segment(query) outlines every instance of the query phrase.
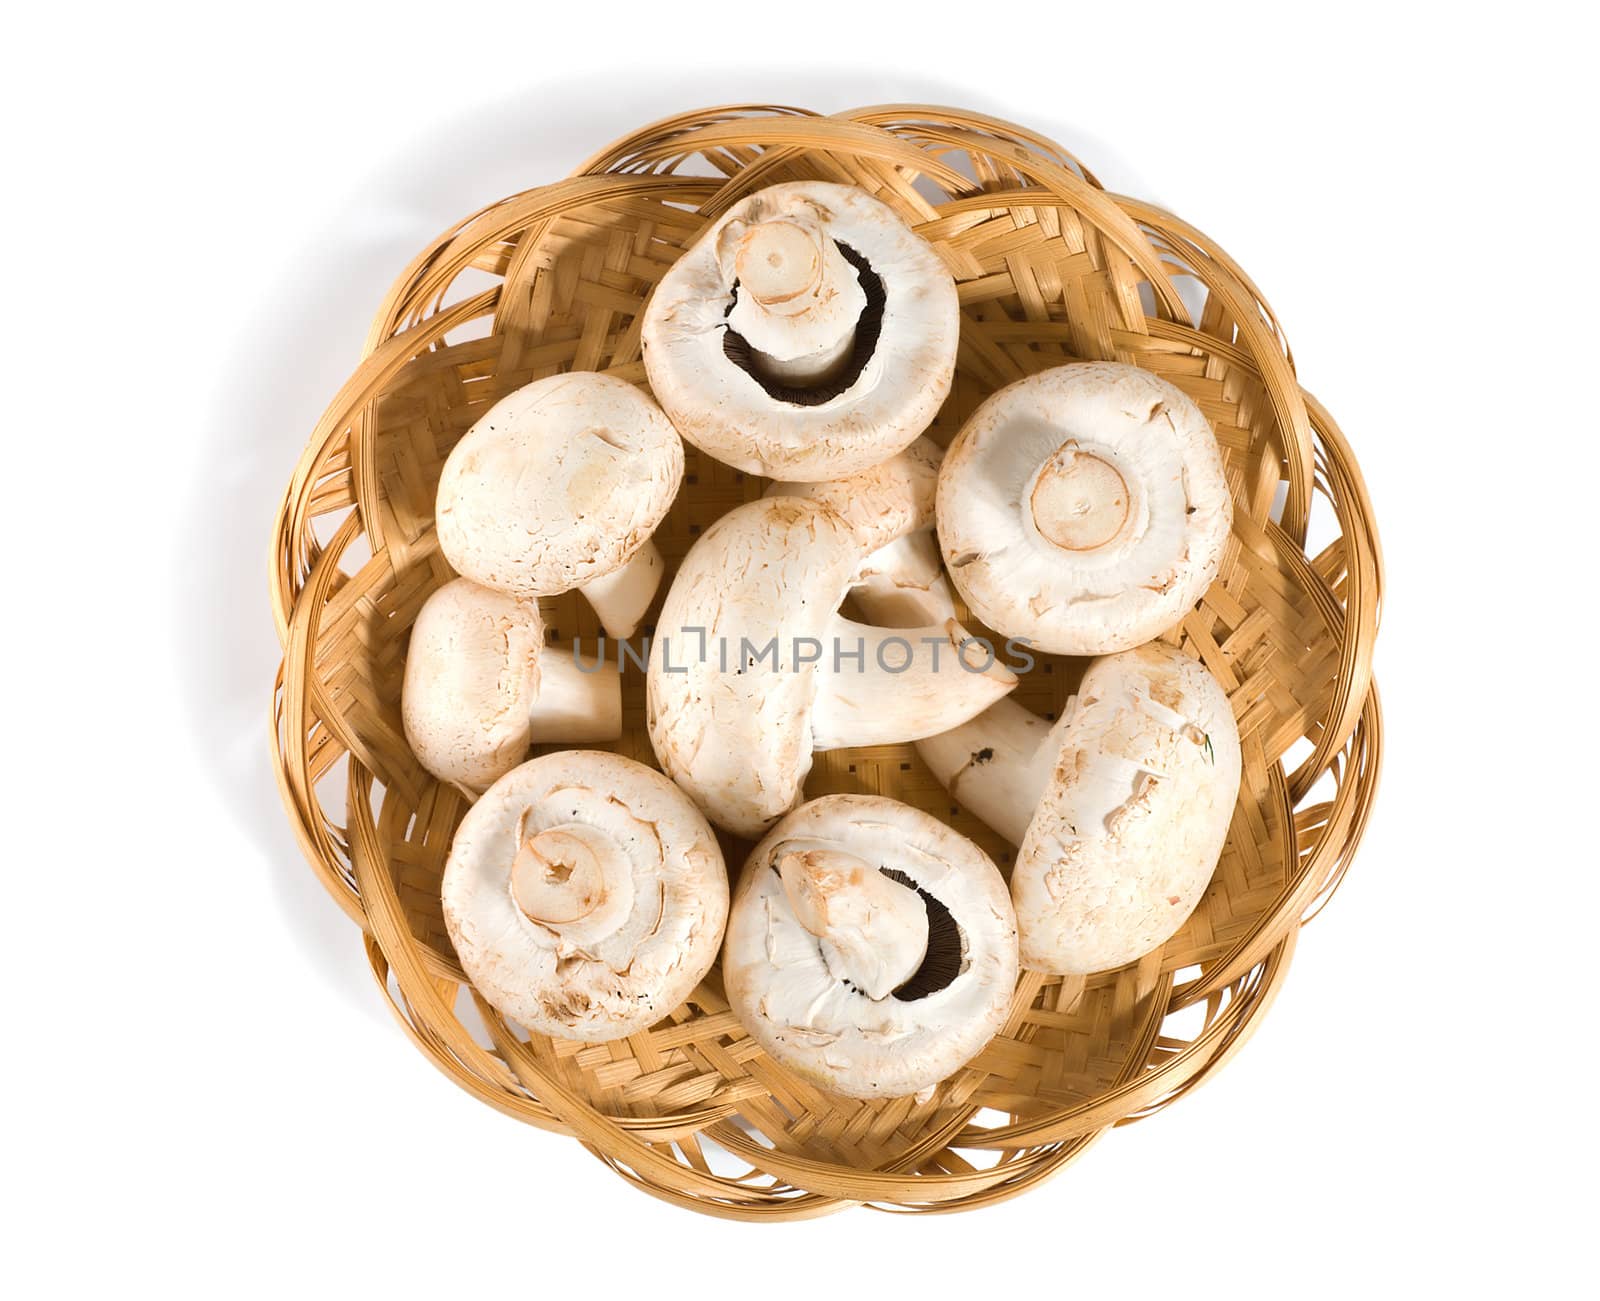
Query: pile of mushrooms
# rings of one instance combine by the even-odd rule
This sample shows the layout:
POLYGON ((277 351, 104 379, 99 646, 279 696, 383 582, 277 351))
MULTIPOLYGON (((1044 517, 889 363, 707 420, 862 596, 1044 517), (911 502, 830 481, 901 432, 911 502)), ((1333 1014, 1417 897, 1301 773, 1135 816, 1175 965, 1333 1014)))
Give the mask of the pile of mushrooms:
POLYGON ((654 396, 616 377, 575 372, 539 380, 495 403, 448 455, 436 500, 439 549, 459 575, 428 596, 412 628, 401 699, 404 732, 423 767, 474 801, 455 835, 441 883, 448 930, 467 977, 498 1012, 537 1033, 597 1042, 646 1032, 692 995, 720 951, 728 1006, 775 1064, 811 1086, 850 1098, 928 1097, 1007 1025, 1019 967, 1060 975, 1092 974, 1138 961, 1163 946, 1202 899, 1224 846, 1241 780, 1240 737, 1222 684, 1181 645, 1184 620, 1223 570, 1233 511, 1221 451, 1203 412, 1178 388, 1134 366, 1090 362, 1051 368, 993 393, 943 449, 925 433, 950 390, 960 330, 955 284, 942 259, 887 204, 855 187, 806 181, 757 190, 719 215, 661 278, 640 319, 644 367, 654 396), (621 737, 621 659, 585 666, 546 640, 538 599, 579 589, 610 636, 625 639, 646 622, 665 569, 651 537, 672 504, 685 468, 682 443, 773 483, 705 528, 679 564, 654 619, 645 671, 646 728, 659 770, 598 750, 569 747, 528 760, 530 746, 593 747, 621 737), (874 793, 804 799, 815 751, 911 742, 951 796, 1018 848, 1009 881, 979 847, 929 814, 874 793), (990 630, 1027 651, 1090 657, 1079 690, 1052 724, 1005 698, 1019 680, 987 638, 990 630), (714 827, 753 844, 733 902, 714 827), (984 626, 974 637, 957 600, 984 626))

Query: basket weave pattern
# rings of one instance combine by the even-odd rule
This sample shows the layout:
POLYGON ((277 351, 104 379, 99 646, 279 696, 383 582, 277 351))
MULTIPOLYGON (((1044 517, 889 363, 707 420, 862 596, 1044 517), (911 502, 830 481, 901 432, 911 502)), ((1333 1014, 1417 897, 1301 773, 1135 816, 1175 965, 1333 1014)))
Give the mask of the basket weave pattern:
MULTIPOLYGON (((958 1210, 1013 1196, 1053 1174, 1103 1131, 1164 1107, 1228 1060, 1264 1014, 1287 971, 1298 929, 1336 887, 1361 837, 1376 784, 1381 723, 1371 671, 1382 563, 1369 500, 1347 443, 1327 412, 1299 387, 1283 331, 1243 271, 1196 230, 1153 206, 1106 193, 1076 159, 1026 129, 960 111, 898 105, 831 116, 752 106, 695 112, 650 126, 598 154, 568 179, 502 200, 448 231, 408 266, 380 308, 361 363, 317 425, 285 494, 273 543, 272 598, 285 658, 274 690, 274 750, 283 797, 310 865, 362 932, 374 974, 415 1045, 460 1086, 518 1120, 575 1136, 633 1183, 681 1205, 739 1219, 802 1218, 858 1202, 908 1210, 958 1210), (409 628, 427 595, 451 576, 432 527, 435 488, 447 452, 474 421, 507 391, 562 370, 600 370, 644 386, 639 319, 654 284, 702 226, 752 189, 796 178, 857 184, 893 207, 939 252, 959 282, 962 335, 954 390, 929 434, 945 445, 982 399, 1011 380, 1074 359, 1135 363, 1182 387, 1215 426, 1235 503, 1234 533, 1217 582, 1172 637, 1197 653, 1230 694, 1244 747, 1244 778, 1226 849, 1204 901, 1176 937, 1140 963, 1086 979, 1022 974, 1005 1031, 929 1100, 850 1101, 817 1092, 766 1058, 729 1013, 716 970, 667 1022, 619 1042, 594 1046, 533 1036, 501 1018, 467 986, 441 921, 439 878, 465 799, 421 769, 402 736, 398 698, 409 628), (1307 554, 1312 517, 1329 543, 1307 554)), ((805 792, 868 791, 925 808, 975 839, 1008 871, 1012 849, 952 802, 907 745, 819 754, 805 792)), ((688 449, 686 484, 656 538, 670 571, 701 530, 766 485, 688 449)), ((1015 698, 1053 718, 1082 664, 1042 656, 1015 698)), ((583 599, 572 594, 542 603, 551 641, 594 647, 599 628, 583 599)), ((643 674, 627 670, 621 753, 654 766, 643 722, 643 674)), ((730 874, 737 876, 748 846, 724 837, 730 874)))

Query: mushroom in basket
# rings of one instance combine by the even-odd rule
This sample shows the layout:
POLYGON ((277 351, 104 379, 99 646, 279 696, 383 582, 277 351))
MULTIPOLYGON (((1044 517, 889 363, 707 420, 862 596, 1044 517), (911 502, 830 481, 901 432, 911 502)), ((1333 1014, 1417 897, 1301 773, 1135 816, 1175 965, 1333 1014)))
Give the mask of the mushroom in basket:
POLYGON ((853 581, 850 594, 863 613, 874 622, 893 627, 939 623, 955 615, 934 530, 936 493, 942 449, 924 436, 893 457, 857 474, 823 482, 775 482, 768 487, 767 496, 801 496, 830 507, 851 525, 867 553, 853 581))
POLYGON ((937 254, 886 205, 856 187, 809 181, 777 184, 745 197, 711 225, 660 280, 645 311, 640 341, 652 390, 685 439, 735 468, 783 480, 818 480, 862 471, 905 447, 930 424, 951 387, 959 330, 959 311, 954 279, 937 254))
POLYGON ((716 959, 728 912, 727 873, 713 832, 685 795, 657 772, 626 758, 603 752, 566 751, 535 758, 506 774, 468 811, 455 836, 444 872, 442 895, 445 921, 460 962, 475 988, 502 1014, 538 1033, 593 1042, 614 1040, 647 1028, 685 1001, 716 959))
POLYGON ((661 609, 647 673, 647 726, 657 759, 715 824, 738 835, 755 838, 797 803, 815 750, 903 742, 947 730, 984 709, 1016 686, 1016 677, 952 619, 921 628, 891 629, 846 620, 838 610, 865 557, 863 542, 845 519, 830 508, 804 498, 772 497, 746 503, 715 521, 685 556, 661 609))
POLYGON ((457 572, 481 584, 525 598, 554 596, 577 587, 592 605, 608 635, 631 637, 659 585, 663 562, 650 537, 675 499, 685 467, 681 440, 655 403, 636 387, 614 377, 591 372, 573 372, 536 381, 504 397, 474 424, 446 458, 437 494, 436 523, 441 550, 457 572))
POLYGON ((1165 942, 1193 912, 1213 874, 1227 834, 1241 780, 1241 751, 1235 719, 1224 691, 1202 664, 1161 641, 1096 660, 1053 727, 1009 700, 949 732, 919 742, 917 751, 950 794, 1019 849, 1011 880, 1025 968, 1056 973, 1093 973, 1132 962, 1165 942))
POLYGON ((722 970, 730 1006, 748 1032, 780 1064, 818 1087, 853 1098, 884 1098, 927 1093, 980 1052, 1006 1021, 1018 971, 1017 928, 1005 883, 991 860, 969 840, 918 809, 876 796, 832 795, 806 803, 778 823, 749 856, 730 916, 722 970))
POLYGON ((1176 387, 1136 367, 1113 363, 1083 363, 1049 369, 998 391, 978 408, 952 442, 941 468, 937 505, 939 539, 952 581, 977 618, 1009 637, 1026 638, 1040 650, 1071 655, 1099 655, 1132 648, 1179 624, 1217 575, 1231 524, 1232 508, 1216 438, 1200 409, 1176 387))
POLYGON ((622 733, 620 676, 615 663, 580 668, 571 651, 546 645, 538 604, 458 578, 437 589, 425 602, 412 628, 402 684, 402 721, 408 743, 427 771, 474 796, 522 760, 533 743, 593 744, 614 740, 622 733))

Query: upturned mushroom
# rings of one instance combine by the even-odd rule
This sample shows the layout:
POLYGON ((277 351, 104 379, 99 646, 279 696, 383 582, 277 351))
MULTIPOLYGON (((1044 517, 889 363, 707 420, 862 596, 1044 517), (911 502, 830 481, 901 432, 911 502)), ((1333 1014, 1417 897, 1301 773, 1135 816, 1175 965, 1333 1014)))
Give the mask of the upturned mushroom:
POLYGON ((1001 874, 977 845, 924 812, 882 797, 833 794, 804 804, 776 825, 749 856, 730 915, 722 969, 730 1007, 751 1036, 782 1066, 820 1088, 857 1099, 923 1095, 978 1054, 1005 1023, 1019 970, 1016 920, 1001 874))
POLYGON ((1011 880, 1025 967, 1050 973, 1081 974, 1111 969, 1136 960, 1165 942, 1195 910, 1216 868, 1237 798, 1241 775, 1240 741, 1231 707, 1222 688, 1202 664, 1163 642, 1156 642, 1094 661, 1053 727, 1009 700, 950 731, 918 743, 919 754, 952 796, 1019 849, 1011 880))
POLYGON ((1232 505, 1215 436, 1200 409, 1175 386, 1134 366, 1086 362, 1047 370, 1002 389, 981 405, 954 439, 942 464, 937 505, 939 539, 952 581, 976 617, 1009 637, 1026 638, 1040 650, 1071 655, 1097 655, 1125 650, 1149 640, 1178 624, 1217 576, 1231 525, 1232 505))
POLYGON ((753 839, 797 804, 813 751, 907 741, 946 730, 982 710, 1016 686, 1016 677, 952 619, 921 628, 889 629, 845 619, 838 610, 865 554, 856 532, 833 509, 804 499, 779 497, 749 502, 723 516, 694 544, 680 566, 661 610, 647 672, 647 726, 658 761, 716 825, 753 839))
POLYGON ((608 635, 622 639, 634 633, 662 578, 662 560, 650 537, 675 499, 684 471, 682 441, 655 403, 636 387, 609 375, 577 371, 538 380, 504 397, 473 425, 447 457, 437 494, 436 521, 441 550, 457 572, 483 585, 526 598, 557 595, 577 587, 590 602, 608 635))
POLYGON ((402 723, 411 748, 428 771, 473 796, 524 759, 532 743, 592 744, 614 740, 622 734, 620 674, 614 662, 580 668, 571 650, 545 645, 543 624, 537 604, 458 577, 429 595, 412 628, 402 684, 402 723))
POLYGON ((843 517, 855 531, 866 554, 853 581, 851 595, 862 612, 874 622, 893 627, 938 623, 954 615, 934 528, 936 491, 943 450, 924 436, 888 460, 848 477, 820 482, 773 482, 766 495, 803 497, 828 506, 843 517))
POLYGON ((538 1033, 591 1042, 611 1041, 648 1028, 685 1001, 714 962, 723 936, 729 900, 726 871, 713 831, 687 798, 665 777, 637 762, 602 751, 563 751, 533 759, 501 777, 467 813, 455 836, 443 875, 442 898, 446 926, 463 968, 476 989, 503 1015, 538 1033))
POLYGON ((937 255, 891 208, 856 187, 809 181, 778 184, 747 196, 712 224, 661 279, 646 308, 642 329, 643 356, 653 391, 684 438, 730 466, 782 480, 821 480, 862 471, 905 447, 930 424, 952 385, 960 314, 953 277, 937 255))

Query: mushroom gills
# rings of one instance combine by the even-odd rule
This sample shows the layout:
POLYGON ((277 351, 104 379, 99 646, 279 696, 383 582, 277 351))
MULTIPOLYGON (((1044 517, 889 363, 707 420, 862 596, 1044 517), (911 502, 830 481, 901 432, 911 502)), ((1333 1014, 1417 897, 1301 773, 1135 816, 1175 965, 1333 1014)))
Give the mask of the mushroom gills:
POLYGON ((927 909, 928 933, 926 952, 922 962, 910 978, 893 991, 893 997, 902 1002, 912 1002, 938 992, 951 984, 962 972, 966 959, 965 938, 951 911, 935 896, 926 891, 906 874, 896 869, 881 866, 880 871, 886 876, 916 890, 927 909))
POLYGON ((873 271, 867 259, 846 244, 822 236, 855 274, 855 283, 864 301, 852 327, 821 349, 803 357, 784 359, 763 351, 735 327, 746 314, 740 311, 742 282, 735 279, 722 348, 727 359, 747 373, 772 399, 800 406, 820 406, 854 386, 875 351, 881 331, 886 295, 881 278, 873 271))

